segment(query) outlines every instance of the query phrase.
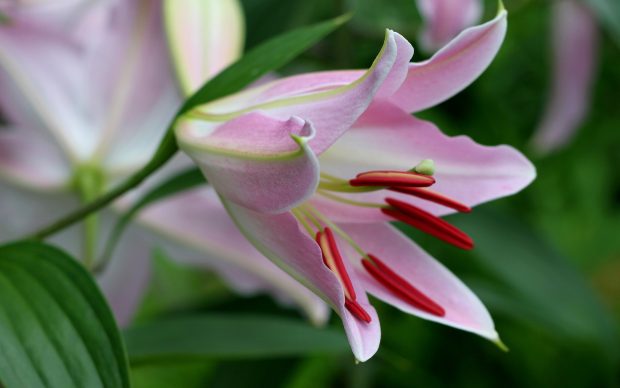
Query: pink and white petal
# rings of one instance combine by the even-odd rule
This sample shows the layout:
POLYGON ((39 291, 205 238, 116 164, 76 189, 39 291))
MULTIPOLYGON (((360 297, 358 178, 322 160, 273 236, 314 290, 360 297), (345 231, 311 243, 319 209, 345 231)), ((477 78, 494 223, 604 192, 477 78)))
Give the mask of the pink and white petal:
POLYGON ((534 135, 533 144, 536 150, 541 153, 547 153, 566 145, 573 137, 585 118, 590 107, 590 97, 597 63, 599 40, 599 33, 595 18, 592 11, 578 1, 567 0, 553 2, 553 28, 552 32, 553 58, 552 84, 550 94, 542 120, 534 135))
POLYGON ((425 22, 422 31, 422 42, 425 48, 430 51, 434 51, 446 44, 460 32, 478 21, 482 12, 482 7, 481 0, 417 0, 417 5, 421 15, 425 22))
POLYGON ((236 60, 242 54, 245 29, 242 8, 237 0, 186 0, 182 2, 175 0, 166 0, 164 4, 164 10, 167 36, 173 59, 182 89, 188 95, 195 91, 205 82, 236 60))
MULTIPOLYGON (((532 182, 536 175, 536 169, 527 158, 510 146, 486 146, 478 144, 466 136, 449 137, 445 135, 432 123, 420 120, 394 106, 384 103, 378 103, 373 105, 348 133, 320 158, 322 171, 347 179, 354 177, 356 173, 369 170, 408 170, 424 159, 435 160, 435 184, 432 189, 470 206, 517 193, 532 182)), ((349 199, 381 204, 387 195, 405 200, 438 215, 451 214, 453 210, 424 200, 392 192, 378 191, 377 192, 343 195, 349 199)), ((341 222, 374 222, 386 219, 377 213, 377 218, 363 218, 355 216, 354 206, 350 206, 351 211, 347 213, 347 218, 336 217, 344 211, 342 206, 334 217, 341 222)), ((362 212, 363 217, 373 215, 366 212, 362 212)))
POLYGON ((499 50, 505 36, 507 25, 507 13, 502 8, 495 18, 488 22, 465 30, 426 61, 410 64, 407 78, 400 88, 392 97, 390 101, 408 112, 417 112, 441 103, 459 92, 472 83, 489 65, 499 50))
POLYGON ((11 23, 0 25, 0 94, 0 103, 4 112, 11 123, 18 126, 31 128, 52 134, 54 139, 65 152, 77 158, 85 155, 94 145, 89 131, 84 129, 89 127, 79 109, 82 104, 80 100, 80 91, 85 83, 81 67, 79 47, 67 36, 53 29, 43 27, 26 20, 13 20, 11 23))
POLYGON ((397 90, 407 75, 407 67, 413 53, 413 48, 402 36, 388 29, 382 50, 369 70, 365 73, 348 71, 310 74, 285 79, 260 87, 256 90, 246 92, 201 109, 201 114, 205 119, 216 121, 229 119, 241 113, 259 109, 274 117, 285 119, 291 116, 298 116, 307 121, 311 121, 316 129, 316 135, 309 144, 316 154, 320 154, 343 134, 367 108, 375 98, 386 98, 397 90), (226 112, 221 109, 232 106, 240 110, 234 112, 226 112))
POLYGON ((219 193, 229 200, 255 210, 275 213, 284 211, 300 203, 314 192, 318 183, 319 169, 317 158, 307 144, 314 135, 314 129, 311 124, 297 117, 292 117, 287 120, 279 120, 254 111, 227 122, 209 133, 198 126, 185 123, 176 128, 179 147, 189 155, 199 166, 209 181, 219 193))
POLYGON ((252 244, 264 255, 278 266, 327 302, 342 318, 353 353, 358 360, 364 361, 371 357, 377 350, 380 338, 379 320, 373 307, 368 303, 363 289, 356 280, 354 275, 351 279, 355 289, 359 291, 359 301, 371 316, 371 323, 364 323, 354 318, 345 307, 344 290, 334 274, 323 263, 321 250, 312 237, 302 230, 298 222, 291 213, 271 214, 259 213, 223 200, 225 207, 239 229, 252 244))
MULTIPOLYGON (((388 224, 340 224, 344 231, 357 241, 363 250, 376 256, 397 273, 442 307, 446 313, 443 317, 427 313, 402 300, 368 274, 362 266, 359 258, 356 263, 357 276, 371 294, 403 311, 416 316, 477 334, 495 342, 499 340, 493 321, 485 307, 475 294, 452 273, 403 234, 388 224)), ((348 246, 348 253, 355 256, 355 251, 348 246)))
POLYGON ((157 235, 159 244, 173 254, 174 259, 184 263, 213 269, 225 277, 233 288, 243 293, 254 293, 258 291, 266 291, 288 304, 293 303, 303 309, 313 323, 324 324, 328 317, 329 309, 323 301, 263 256, 243 237, 226 212, 215 192, 211 187, 192 189, 154 204, 143 210, 137 221, 144 227, 157 235))
POLYGON ((61 151, 55 147, 52 143, 35 131, 21 128, 0 128, 0 177, 15 184, 41 191, 59 191, 67 188, 70 183, 72 173, 70 163, 65 158, 61 151))
POLYGON ((103 161, 105 169, 113 176, 125 176, 134 172, 146 164, 154 154, 162 138, 178 107, 180 101, 178 92, 173 86, 162 92, 158 100, 153 102, 150 113, 144 115, 135 126, 126 123, 122 124, 123 128, 114 141, 103 161), (130 131, 126 128, 134 128, 130 131))
POLYGON ((6 14, 11 20, 15 19, 26 19, 36 24, 48 26, 70 33, 77 21, 87 8, 93 4, 93 0, 45 0, 32 2, 14 1, 9 0, 10 3, 0 2, 0 11, 6 14))
MULTIPOLYGON (((161 4, 160 0, 140 0, 138 1, 124 1, 102 2, 93 7, 84 23, 96 20, 97 30, 85 50, 86 72, 91 76, 89 100, 91 105, 86 107, 97 126, 90 135, 97 140, 96 156, 106 159, 113 158, 117 148, 125 147, 129 143, 136 143, 145 131, 153 144, 163 134, 181 100, 180 94, 177 89, 168 55, 163 28, 161 4), (158 118, 157 122, 153 122, 151 118, 158 118), (158 136, 149 135, 155 132, 158 136)), ((122 163, 117 160, 106 160, 106 163, 118 165, 122 163)))

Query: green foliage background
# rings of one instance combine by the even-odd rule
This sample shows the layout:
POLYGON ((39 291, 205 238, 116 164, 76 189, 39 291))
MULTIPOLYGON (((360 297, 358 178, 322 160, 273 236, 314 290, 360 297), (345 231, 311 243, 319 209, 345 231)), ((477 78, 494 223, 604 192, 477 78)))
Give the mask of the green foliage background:
MULTIPOLYGON (((420 115, 438 124, 448 134, 465 134, 484 144, 510 144, 525 152, 538 168, 538 179, 521 194, 476 208, 471 215, 451 219, 475 237, 479 248, 466 254, 407 229, 413 238, 461 277, 478 293, 491 311, 499 331, 511 352, 505 353, 478 337, 411 317, 377 301, 383 336, 379 353, 367 363, 355 365, 349 351, 299 357, 244 358, 240 357, 140 361, 131 365, 136 387, 344 387, 465 387, 530 386, 599 387, 620 385, 618 327, 620 313, 620 112, 617 98, 620 87, 620 48, 609 33, 602 32, 600 65, 590 115, 569 147, 544 158, 531 153, 527 144, 542 113, 550 80, 550 2, 537 0, 506 0, 510 23, 505 44, 493 64, 475 84, 449 101, 420 115)), ((352 21, 281 71, 285 74, 324 69, 368 67, 380 47, 385 26, 397 30, 414 43, 416 61, 428 56, 417 45, 420 20, 412 0, 324 0, 302 1, 274 0, 245 0, 248 48, 289 29, 355 11, 352 21)), ((241 298, 233 294, 213 275, 175 266, 162 251, 155 254, 155 280, 140 313, 139 322, 193 312, 244 312, 299 318, 296 312, 280 307, 266 297, 241 298)), ((487 2, 485 16, 488 20, 496 11, 496 2, 487 2)), ((334 318, 330 326, 341 331, 340 322, 334 318)))

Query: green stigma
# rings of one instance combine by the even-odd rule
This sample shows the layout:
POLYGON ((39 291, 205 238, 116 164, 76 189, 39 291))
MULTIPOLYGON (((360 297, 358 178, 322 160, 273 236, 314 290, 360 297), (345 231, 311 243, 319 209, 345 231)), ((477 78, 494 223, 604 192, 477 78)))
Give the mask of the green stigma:
POLYGON ((418 173, 420 174, 432 176, 433 175, 435 171, 435 167, 434 162, 432 159, 423 159, 419 164, 415 166, 413 170, 418 173))

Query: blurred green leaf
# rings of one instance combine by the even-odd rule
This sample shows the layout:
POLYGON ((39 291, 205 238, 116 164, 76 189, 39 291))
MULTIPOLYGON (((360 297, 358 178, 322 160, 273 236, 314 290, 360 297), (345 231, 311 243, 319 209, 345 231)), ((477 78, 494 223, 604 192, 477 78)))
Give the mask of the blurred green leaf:
POLYGON ((142 301, 141 307, 134 318, 134 322, 143 322, 152 320, 156 317, 180 311, 194 308, 198 306, 209 309, 213 305, 234 297, 228 288, 217 275, 205 269, 187 265, 171 259, 163 249, 156 249, 152 257, 151 278, 148 290, 142 301))
POLYGON ((145 207, 155 202, 170 196, 206 183, 206 179, 198 168, 190 168, 168 178, 168 179, 152 188, 130 207, 118 220, 114 226, 105 247, 104 253, 98 267, 103 268, 111 257, 118 242, 123 232, 131 220, 145 207))
POLYGON ((474 214, 466 217, 454 217, 454 223, 471 235, 476 243, 475 253, 484 269, 499 280, 497 285, 480 287, 483 298, 496 308, 518 320, 525 321, 540 328, 544 328, 551 334, 576 341, 585 342, 595 345, 605 352, 610 359, 616 360, 618 356, 618 340, 613 321, 582 276, 572 267, 568 261, 547 244, 538 238, 530 229, 514 220, 497 213, 477 209, 474 214))
POLYGON ((132 383, 135 388, 168 388, 172 387, 193 388, 201 388, 206 386, 205 382, 213 371, 214 367, 213 363, 209 363, 202 361, 183 362, 165 361, 167 362, 143 363, 131 368, 132 383))
POLYGON ((351 24, 357 33, 376 38, 382 37, 386 28, 393 29, 406 36, 411 37, 415 36, 420 26, 420 18, 414 1, 408 0, 393 0, 388 2, 381 0, 343 0, 347 6, 354 14, 351 24))
POLYGON ((300 363, 286 384, 285 388, 309 388, 330 386, 331 381, 334 379, 334 376, 340 366, 337 359, 331 357, 317 356, 315 357, 309 357, 300 363))
POLYGON ((347 341, 341 332, 330 329, 315 328, 296 320, 270 316, 210 314, 170 319, 137 326, 126 331, 125 336, 131 361, 135 362, 146 360, 174 358, 230 358, 273 357, 328 353, 340 353, 349 351, 347 341))
POLYGON ((78 387, 129 387, 127 361, 121 338, 112 315, 93 279, 83 267, 70 257, 53 247, 38 243, 17 243, 0 248, 0 378, 6 387, 56 387, 63 388, 78 387))

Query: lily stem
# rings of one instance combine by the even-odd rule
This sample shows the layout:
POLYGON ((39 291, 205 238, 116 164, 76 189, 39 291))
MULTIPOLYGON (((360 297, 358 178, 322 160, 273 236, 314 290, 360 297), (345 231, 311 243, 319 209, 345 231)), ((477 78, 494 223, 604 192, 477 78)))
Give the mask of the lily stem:
MULTIPOLYGON (((103 172, 95 166, 85 165, 77 169, 75 179, 75 184, 83 202, 88 203, 94 200, 102 192, 104 185, 104 181, 103 172)), ((87 268, 91 268, 94 263, 97 247, 97 242, 99 223, 99 217, 94 213, 89 215, 84 219, 83 228, 84 237, 83 242, 83 263, 87 268)))

